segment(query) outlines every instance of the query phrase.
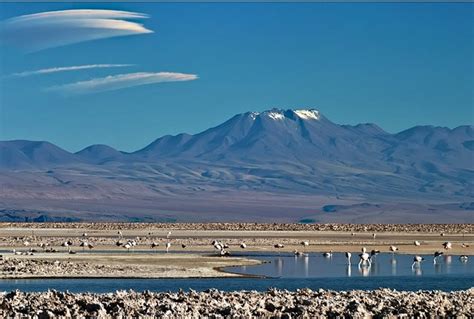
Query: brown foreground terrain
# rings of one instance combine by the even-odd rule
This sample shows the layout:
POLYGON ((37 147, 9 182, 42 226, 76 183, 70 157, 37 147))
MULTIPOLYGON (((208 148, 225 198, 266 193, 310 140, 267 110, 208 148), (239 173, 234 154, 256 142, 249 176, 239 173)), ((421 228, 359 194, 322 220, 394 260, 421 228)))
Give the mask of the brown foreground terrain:
POLYGON ((372 291, 339 291, 302 289, 292 292, 272 289, 266 292, 245 291, 235 292, 224 292, 212 289, 204 292, 191 291, 187 292, 166 293, 123 291, 105 294, 59 292, 55 291, 32 293, 16 291, 0 294, 0 316, 12 318, 75 318, 79 317, 96 318, 371 318, 470 318, 474 312, 474 289, 446 293, 438 291, 401 292, 388 289, 380 289, 372 291))

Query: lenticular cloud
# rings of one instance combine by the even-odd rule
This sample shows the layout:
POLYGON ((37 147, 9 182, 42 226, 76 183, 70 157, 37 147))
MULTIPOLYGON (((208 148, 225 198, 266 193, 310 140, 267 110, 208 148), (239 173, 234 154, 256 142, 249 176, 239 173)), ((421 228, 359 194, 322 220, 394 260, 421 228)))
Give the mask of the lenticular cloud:
POLYGON ((193 74, 176 73, 168 72, 138 72, 136 73, 132 73, 113 75, 101 78, 96 78, 89 80, 66 84, 51 87, 46 91, 54 91, 69 95, 86 94, 117 90, 137 86, 156 83, 190 81, 198 79, 198 76, 193 74))
POLYGON ((87 41, 122 36, 144 34, 154 32, 135 22, 126 20, 143 19, 149 17, 144 14, 132 12, 111 10, 88 10, 69 10, 45 12, 15 17, 4 21, 1 30, 1 37, 5 43, 21 48, 28 52, 38 51, 54 47, 62 46, 87 41))

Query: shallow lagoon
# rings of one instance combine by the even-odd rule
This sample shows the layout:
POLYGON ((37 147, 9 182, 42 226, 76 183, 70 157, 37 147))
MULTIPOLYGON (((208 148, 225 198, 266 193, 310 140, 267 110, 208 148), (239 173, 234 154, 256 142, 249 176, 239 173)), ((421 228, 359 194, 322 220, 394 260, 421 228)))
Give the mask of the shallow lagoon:
POLYGON ((435 266, 432 256, 424 256, 426 259, 419 268, 411 269, 413 255, 401 255, 381 254, 375 257, 371 267, 357 267, 358 257, 355 253, 350 267, 343 254, 334 254, 332 258, 325 258, 319 253, 310 253, 308 257, 295 257, 291 254, 274 254, 244 253, 238 255, 259 259, 266 262, 262 265, 241 267, 229 267, 224 270, 228 271, 262 277, 250 278, 179 279, 46 279, 0 280, 0 291, 7 291, 15 289, 26 291, 44 291, 50 289, 75 292, 109 292, 132 289, 138 291, 148 290, 155 291, 172 291, 193 289, 200 291, 214 288, 225 291, 244 290, 257 290, 262 291, 272 287, 283 289, 294 290, 305 287, 315 290, 320 288, 338 290, 360 289, 367 290, 382 287, 391 288, 399 290, 441 290, 446 291, 466 289, 474 287, 474 272, 473 257, 466 263, 462 263, 457 256, 443 256, 435 266))

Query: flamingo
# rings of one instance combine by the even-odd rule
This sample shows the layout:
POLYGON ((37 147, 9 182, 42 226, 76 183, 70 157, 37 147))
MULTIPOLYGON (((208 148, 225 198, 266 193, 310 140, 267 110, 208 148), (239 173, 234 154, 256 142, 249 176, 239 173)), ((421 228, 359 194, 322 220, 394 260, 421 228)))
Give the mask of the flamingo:
POLYGON ((379 250, 371 250, 370 256, 373 257, 373 256, 377 256, 380 252, 379 250))
POLYGON ((169 239, 172 233, 170 232, 172 231, 169 231, 166 236, 167 239, 169 239))
POLYGON ((419 268, 421 266, 421 262, 424 261, 424 258, 418 255, 417 255, 415 256, 414 256, 413 260, 412 269, 416 266, 414 265, 418 265, 419 268))
POLYGON ((462 248, 467 248, 470 246, 468 244, 462 243, 461 247, 462 245, 462 248))
POLYGON ((240 244, 240 246, 243 250, 244 249, 248 246, 243 242, 240 244))
POLYGON ((351 256, 352 256, 351 252, 346 252, 345 255, 347 260, 347 264, 350 265, 351 265, 351 256))
POLYGON ((437 250, 434 254, 433 263, 436 264, 437 262, 438 257, 444 254, 442 253, 444 252, 438 251, 437 250))
POLYGON ((166 245, 166 253, 170 252, 169 251, 170 246, 171 248, 171 243, 169 242, 167 242, 166 245))
POLYGON ((181 244, 181 246, 184 250, 186 248, 186 244, 181 244))
POLYGON ((129 251, 132 246, 130 242, 128 242, 124 245, 123 246, 126 250, 127 248, 127 252, 129 252, 129 251))
POLYGON ((278 243, 273 246, 275 247, 273 248, 280 249, 284 248, 284 245, 280 243, 278 243))
POLYGON ((64 242, 60 245, 63 247, 65 247, 69 252, 70 250, 69 245, 70 247, 70 242, 68 241, 64 242))
POLYGON ((397 251, 399 250, 398 247, 397 247, 393 245, 392 244, 389 248, 390 252, 391 250, 392 255, 397 251))
POLYGON ((159 244, 153 241, 151 244, 151 248, 154 249, 159 246, 159 244))
POLYGON ((309 246, 309 241, 303 241, 299 244, 305 247, 309 246))
POLYGON ((414 243, 415 246, 420 246, 421 244, 419 241, 415 240, 414 243))
POLYGON ((448 241, 446 242, 444 242, 443 245, 444 249, 447 250, 452 249, 452 243, 448 241))
POLYGON ((360 258, 358 266, 361 267, 361 265, 369 264, 368 265, 370 268, 371 264, 371 260, 370 256, 367 252, 363 251, 359 256, 360 258))
POLYGON ((332 258, 333 252, 332 254, 332 250, 328 251, 330 252, 325 252, 323 253, 323 257, 328 258, 332 258))
POLYGON ((294 250, 294 254, 296 258, 297 257, 307 256, 308 255, 302 252, 297 251, 299 250, 294 250))
POLYGON ((221 250, 223 249, 223 245, 219 242, 214 240, 212 243, 212 244, 216 250, 221 250))
POLYGON ((373 233, 372 236, 374 240, 376 237, 376 233, 373 233))

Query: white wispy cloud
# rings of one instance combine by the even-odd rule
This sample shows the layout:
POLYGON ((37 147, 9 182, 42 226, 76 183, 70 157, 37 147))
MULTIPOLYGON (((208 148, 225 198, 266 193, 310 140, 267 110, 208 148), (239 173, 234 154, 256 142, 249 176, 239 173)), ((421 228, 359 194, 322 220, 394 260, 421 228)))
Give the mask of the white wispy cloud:
POLYGON ((190 81, 198 79, 198 76, 193 74, 176 73, 170 72, 139 72, 137 73, 131 73, 115 75, 99 78, 55 86, 48 88, 47 91, 54 91, 69 95, 85 94, 116 90, 125 88, 138 86, 148 84, 170 82, 190 81))
POLYGON ((91 64, 89 65, 80 65, 76 66, 58 67, 48 68, 30 71, 25 71, 11 74, 10 77, 24 77, 36 75, 47 74, 61 72, 74 71, 90 69, 103 68, 125 67, 134 66, 134 64, 91 64))
POLYGON ((112 10, 80 9, 82 10, 68 10, 45 12, 15 17, 5 20, 0 28, 2 41, 30 52, 92 40, 121 36, 151 33, 153 32, 142 25, 125 19, 141 19, 148 18, 148 15, 133 12, 112 10))

